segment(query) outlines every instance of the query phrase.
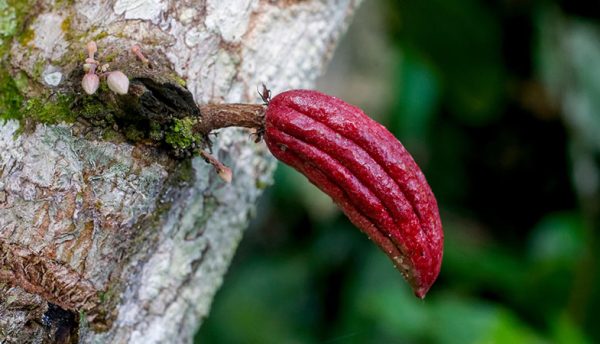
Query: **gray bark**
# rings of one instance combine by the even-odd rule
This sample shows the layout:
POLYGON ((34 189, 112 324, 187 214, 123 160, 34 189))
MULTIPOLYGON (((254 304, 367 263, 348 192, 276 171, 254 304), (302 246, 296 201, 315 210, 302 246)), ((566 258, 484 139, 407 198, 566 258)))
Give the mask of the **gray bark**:
MULTIPOLYGON (((208 311, 262 190, 270 183, 275 163, 263 143, 254 143, 246 129, 222 129, 214 139, 213 154, 233 170, 233 182, 226 185, 203 159, 176 160, 153 146, 101 140, 103 134, 85 122, 53 125, 38 124, 26 129, 13 119, 0 124, 0 342, 163 343, 188 343, 208 311)), ((29 81, 28 97, 43 89, 80 91, 77 83, 83 49, 88 40, 95 40, 99 47, 98 57, 117 55, 115 64, 136 63, 128 49, 136 42, 149 52, 149 57, 161 64, 160 72, 184 78, 197 103, 222 102, 260 102, 256 89, 263 82, 276 94, 286 89, 311 87, 325 65, 359 0, 269 1, 265 0, 147 1, 135 0, 89 1, 39 3, 25 23, 34 34, 30 42, 13 42, 10 54, 13 75, 25 75, 29 81)))

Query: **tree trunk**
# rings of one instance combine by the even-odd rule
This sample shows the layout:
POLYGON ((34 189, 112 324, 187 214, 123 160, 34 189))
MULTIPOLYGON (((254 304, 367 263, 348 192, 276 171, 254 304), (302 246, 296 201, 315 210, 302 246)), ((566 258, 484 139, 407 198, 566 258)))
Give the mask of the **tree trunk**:
MULTIPOLYGON (((5 40, 5 71, 18 91, 18 112, 2 116, 19 118, 0 122, 0 343, 170 343, 189 342, 208 311, 261 192, 270 182, 275 163, 262 142, 255 143, 247 129, 229 128, 210 136, 213 155, 233 170, 233 181, 229 184, 220 179, 212 167, 199 157, 180 159, 162 147, 132 138, 140 131, 110 120, 116 106, 127 116, 131 102, 145 100, 136 92, 142 87, 164 93, 185 84, 198 104, 240 102, 261 103, 256 89, 264 82, 275 94, 289 88, 310 88, 331 56, 336 43, 360 0, 243 0, 169 1, 165 0, 67 1, 30 1, 26 7, 0 5, 17 20, 16 36, 5 40), (98 46, 97 60, 108 63, 108 70, 122 69, 131 79, 130 95, 121 97, 100 88, 101 109, 92 110, 80 86, 87 42, 94 40, 98 46), (146 66, 130 52, 133 44, 139 44, 151 63, 146 66)), ((168 107, 172 121, 184 108, 168 107)))

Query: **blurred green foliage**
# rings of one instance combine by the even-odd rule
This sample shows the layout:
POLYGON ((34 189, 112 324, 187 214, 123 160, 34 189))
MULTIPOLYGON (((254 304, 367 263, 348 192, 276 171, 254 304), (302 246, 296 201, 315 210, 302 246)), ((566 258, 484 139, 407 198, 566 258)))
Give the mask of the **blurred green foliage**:
MULTIPOLYGON (((424 171, 439 201, 445 233, 445 253, 441 275, 425 300, 416 299, 389 260, 333 207, 330 200, 289 167, 279 165, 275 184, 263 198, 256 221, 243 241, 210 315, 196 337, 199 343, 600 343, 600 329, 594 315, 600 307, 600 267, 598 263, 600 215, 600 95, 600 8, 594 1, 366 0, 356 20, 361 29, 351 28, 342 51, 365 51, 353 30, 369 29, 360 17, 374 17, 362 11, 378 11, 375 19, 384 22, 385 46, 392 58, 386 89, 390 91, 385 112, 377 116, 407 147, 424 171)), ((385 51, 369 50, 385 65, 385 51)))

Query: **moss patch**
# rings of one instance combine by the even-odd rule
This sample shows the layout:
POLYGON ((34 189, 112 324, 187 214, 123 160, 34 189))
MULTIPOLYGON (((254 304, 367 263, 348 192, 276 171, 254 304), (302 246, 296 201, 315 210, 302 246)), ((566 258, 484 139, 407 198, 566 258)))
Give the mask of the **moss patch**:
POLYGON ((159 142, 163 140, 164 138, 164 133, 161 127, 158 123, 154 122, 153 121, 150 125, 150 129, 149 138, 154 141, 159 142))
POLYGON ((125 137, 129 140, 133 142, 137 142, 143 140, 145 136, 143 131, 139 130, 139 129, 132 125, 126 128, 125 133, 125 137))
POLYGON ((23 99, 15 81, 7 71, 0 66, 0 118, 5 120, 8 119, 20 119, 21 116, 20 111, 23 103, 23 99))
POLYGON ((35 32, 33 29, 27 28, 29 29, 25 29, 23 33, 20 35, 19 39, 19 43, 24 46, 25 46, 31 42, 35 37, 35 32))
POLYGON ((12 37, 15 33, 17 28, 16 12, 14 8, 8 5, 5 0, 0 0, 0 60, 3 60, 5 55, 9 48, 12 37))
POLYGON ((31 10, 33 1, 17 0, 0 0, 0 55, 6 52, 13 38, 17 38, 21 42, 25 42, 27 43, 33 39, 33 30, 26 30, 25 25, 27 17, 34 15, 31 10))
POLYGON ((178 85, 184 88, 188 87, 187 86, 186 80, 182 78, 178 75, 177 74, 173 74, 172 78, 178 83, 178 85))
POLYGON ((115 109, 108 103, 104 101, 96 95, 92 96, 84 96, 78 99, 77 103, 75 104, 74 109, 82 119, 83 118, 95 127, 100 127, 107 128, 112 127, 115 123, 114 115, 115 109))
POLYGON ((61 26, 62 33, 69 34, 71 30, 71 17, 69 16, 62 21, 61 26))
POLYGON ((99 41, 108 36, 108 33, 105 31, 103 31, 92 37, 92 40, 97 41, 99 41))
POLYGON ((195 143, 201 141, 201 137, 193 132, 193 127, 196 121, 189 117, 186 117, 182 119, 174 119, 173 125, 169 129, 165 134, 165 142, 170 145, 174 149, 179 149, 184 150, 189 148, 195 143))
POLYGON ((122 135, 118 132, 114 130, 110 129, 107 129, 103 131, 102 135, 102 139, 106 141, 118 142, 125 141, 122 139, 122 135))
POLYGON ((75 111, 72 111, 73 98, 67 95, 59 94, 53 99, 48 99, 34 98, 27 101, 23 109, 23 117, 34 119, 35 121, 44 123, 53 124, 64 122, 74 122, 77 117, 75 111))
POLYGON ((105 104, 101 103, 100 101, 96 101, 90 98, 92 97, 85 97, 82 102, 81 107, 81 115, 86 118, 95 118, 101 116, 106 116, 108 111, 105 104))
POLYGON ((0 37, 3 38, 11 37, 15 32, 17 27, 16 12, 15 8, 9 6, 5 0, 0 0, 0 37))

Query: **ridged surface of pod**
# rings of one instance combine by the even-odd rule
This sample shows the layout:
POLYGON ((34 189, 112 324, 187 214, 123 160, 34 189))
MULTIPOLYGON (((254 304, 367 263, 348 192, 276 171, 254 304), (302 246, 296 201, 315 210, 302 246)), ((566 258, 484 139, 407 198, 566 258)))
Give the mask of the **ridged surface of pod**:
POLYGON ((416 296, 423 298, 439 274, 443 251, 443 232, 436 200, 421 170, 400 142, 383 126, 370 118, 361 110, 337 98, 313 90, 292 90, 277 95, 269 102, 265 117, 265 142, 274 156, 302 173, 314 184, 333 199, 354 224, 358 227, 388 255, 412 287, 416 296))

